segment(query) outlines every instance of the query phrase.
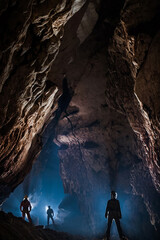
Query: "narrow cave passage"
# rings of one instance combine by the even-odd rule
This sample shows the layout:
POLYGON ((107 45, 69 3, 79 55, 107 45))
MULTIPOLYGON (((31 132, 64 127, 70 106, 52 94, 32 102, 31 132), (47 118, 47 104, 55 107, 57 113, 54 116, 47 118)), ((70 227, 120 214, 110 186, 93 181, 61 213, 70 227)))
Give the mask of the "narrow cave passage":
MULTIPOLYGON (((20 204, 23 199, 25 195, 27 195, 32 207, 31 214, 32 221, 35 226, 40 225, 44 225, 44 228, 47 224, 47 215, 46 213, 48 206, 51 206, 54 211, 54 219, 55 223, 54 227, 50 222, 49 228, 59 231, 67 232, 73 234, 90 235, 89 229, 86 224, 87 222, 86 217, 81 213, 77 197, 75 194, 65 194, 62 182, 60 175, 60 167, 58 155, 58 147, 53 142, 53 140, 48 140, 35 163, 34 163, 31 171, 26 177, 22 183, 12 192, 7 200, 2 204, 1 209, 7 213, 11 212, 13 214, 18 217, 21 217, 22 215, 20 211, 20 204)), ((25 221, 28 221, 27 217, 25 221)))
POLYGON ((57 154, 57 147, 51 140, 43 149, 40 155, 37 160, 33 166, 31 172, 27 176, 24 181, 24 182, 19 185, 5 202, 2 207, 3 211, 11 212, 17 216, 22 216, 19 209, 20 203, 25 195, 27 194, 29 198, 32 205, 32 211, 33 221, 36 224, 41 224, 46 225, 46 209, 49 204, 53 208, 55 213, 55 217, 58 218, 58 207, 61 202, 65 196, 62 182, 60 176, 59 164, 59 160, 57 154))

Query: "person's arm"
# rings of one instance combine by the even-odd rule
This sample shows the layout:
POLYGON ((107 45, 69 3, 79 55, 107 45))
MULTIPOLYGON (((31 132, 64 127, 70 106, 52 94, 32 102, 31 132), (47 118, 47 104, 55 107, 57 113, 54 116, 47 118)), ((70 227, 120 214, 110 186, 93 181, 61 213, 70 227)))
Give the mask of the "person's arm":
POLYGON ((108 214, 109 208, 109 201, 108 201, 105 213, 105 217, 106 219, 108 214))
POLYGON ((117 204, 118 202, 118 212, 119 218, 122 218, 121 209, 120 208, 120 204, 118 200, 117 204))
POLYGON ((54 212, 52 208, 51 213, 51 215, 54 216, 54 212))
POLYGON ((29 201, 29 213, 31 211, 32 207, 29 201))

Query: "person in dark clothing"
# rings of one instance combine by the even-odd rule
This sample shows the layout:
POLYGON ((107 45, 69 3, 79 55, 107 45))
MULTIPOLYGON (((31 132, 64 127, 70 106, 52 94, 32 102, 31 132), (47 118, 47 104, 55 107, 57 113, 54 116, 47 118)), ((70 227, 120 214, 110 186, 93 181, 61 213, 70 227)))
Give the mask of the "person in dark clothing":
POLYGON ((54 218, 53 220, 54 213, 53 209, 50 208, 50 206, 48 206, 47 213, 48 217, 47 215, 47 224, 49 227, 49 222, 50 218, 51 218, 53 225, 54 223, 54 218))
POLYGON ((27 217, 30 223, 32 223, 31 216, 30 217, 30 212, 32 208, 30 203, 28 199, 28 198, 27 194, 24 198, 25 199, 21 202, 20 209, 21 213, 22 211, 22 218, 25 219, 25 214, 27 214, 27 217))
POLYGON ((105 214, 105 218, 109 217, 108 218, 108 224, 106 234, 107 240, 111 239, 110 238, 110 231, 113 218, 114 219, 116 223, 117 228, 119 235, 120 239, 123 239, 123 235, 120 223, 120 219, 122 218, 120 206, 119 201, 116 199, 117 195, 115 191, 111 191, 111 199, 108 201, 105 214))

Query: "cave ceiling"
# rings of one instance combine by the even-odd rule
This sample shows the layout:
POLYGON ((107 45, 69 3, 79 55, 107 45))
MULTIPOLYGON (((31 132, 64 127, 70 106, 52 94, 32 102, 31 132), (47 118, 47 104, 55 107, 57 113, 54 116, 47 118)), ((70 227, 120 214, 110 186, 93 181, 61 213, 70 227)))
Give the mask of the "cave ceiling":
POLYGON ((28 1, 6 1, 0 3, 0 17, 3 24, 0 28, 0 156, 0 198, 1 202, 22 182, 43 147, 42 140, 42 135, 47 132, 48 137, 52 136, 59 149, 61 176, 66 193, 76 193, 83 205, 82 210, 88 209, 89 216, 92 212, 91 197, 93 192, 101 189, 105 192, 110 191, 110 188, 119 188, 126 193, 140 195, 143 199, 150 216, 152 224, 159 228, 160 217, 156 210, 159 206, 157 201, 160 191, 160 100, 160 40, 160 2, 156 0, 137 1, 129 0, 124 1, 108 0, 104 1, 96 0, 82 0, 40 1, 36 0, 28 1), (144 187, 139 186, 139 182, 143 182, 144 187), (150 197, 151 192, 156 198, 150 197))

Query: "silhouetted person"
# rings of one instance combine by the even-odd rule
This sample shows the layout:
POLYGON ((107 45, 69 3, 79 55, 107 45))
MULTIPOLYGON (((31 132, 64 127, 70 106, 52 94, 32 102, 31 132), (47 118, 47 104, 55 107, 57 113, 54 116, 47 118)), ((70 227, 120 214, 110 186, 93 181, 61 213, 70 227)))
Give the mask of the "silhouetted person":
POLYGON ((113 218, 114 219, 115 219, 116 224, 120 239, 123 239, 123 235, 122 230, 120 224, 120 220, 122 216, 121 215, 121 211, 119 201, 116 199, 117 195, 115 191, 111 191, 111 199, 108 201, 105 214, 105 217, 106 219, 108 215, 108 224, 106 234, 107 240, 111 239, 110 238, 110 231, 113 218))
POLYGON ((53 220, 54 213, 53 209, 50 208, 50 206, 48 206, 47 213, 48 217, 47 215, 47 224, 49 227, 49 222, 50 218, 51 218, 53 225, 54 223, 54 218, 53 220))
POLYGON ((24 198, 25 199, 21 202, 20 209, 21 213, 22 211, 22 218, 25 219, 25 214, 27 214, 27 217, 30 223, 32 223, 31 217, 30 216, 30 212, 32 208, 30 203, 28 199, 28 198, 27 194, 24 198))

